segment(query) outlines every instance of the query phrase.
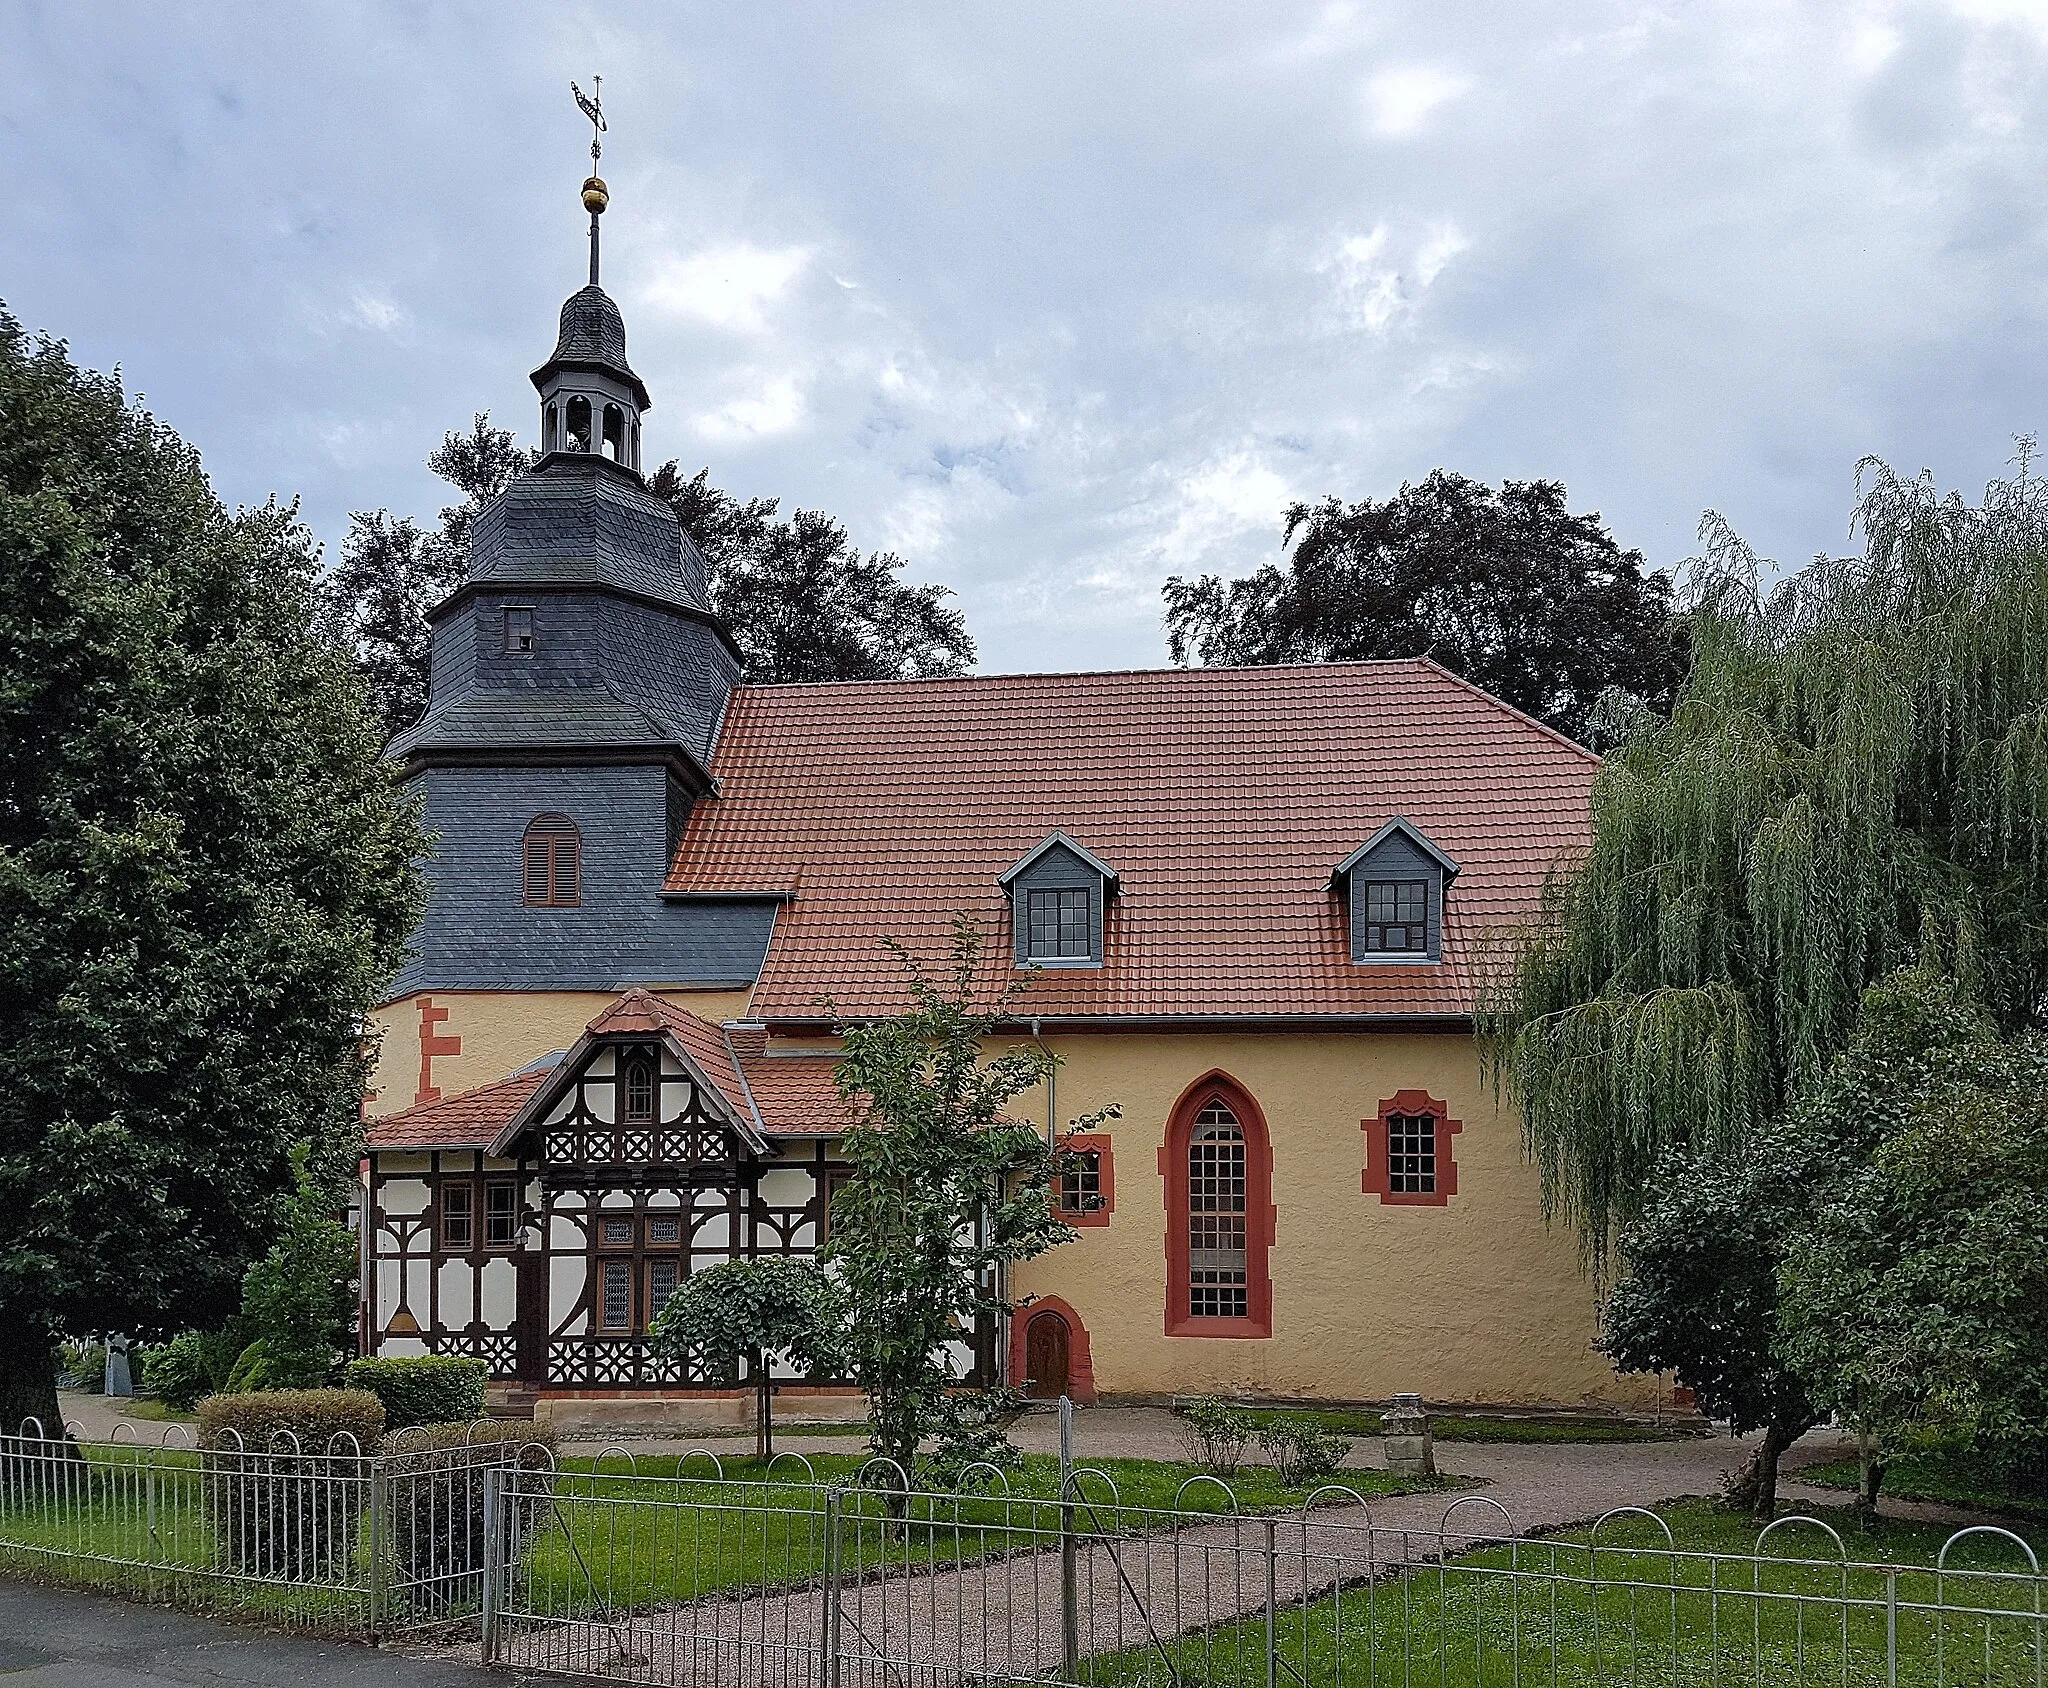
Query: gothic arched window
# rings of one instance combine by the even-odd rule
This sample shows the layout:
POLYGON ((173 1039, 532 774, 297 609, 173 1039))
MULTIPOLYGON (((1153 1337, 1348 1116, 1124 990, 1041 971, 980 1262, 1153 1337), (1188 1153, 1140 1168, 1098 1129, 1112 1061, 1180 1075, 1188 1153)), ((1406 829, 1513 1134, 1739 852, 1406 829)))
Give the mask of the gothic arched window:
POLYGON ((544 451, 553 452, 559 449, 559 407, 551 401, 545 408, 544 451))
POLYGON ((557 812, 539 815, 528 825, 524 837, 523 862, 524 903, 529 907, 571 907, 580 904, 580 832, 568 817, 557 812))
POLYGON ((1220 1072, 1208 1075, 1183 1094, 1170 1119, 1163 1168, 1167 1175, 1168 1265, 1165 1333, 1184 1336, 1265 1337, 1272 1333, 1268 1255, 1274 1230, 1270 1144, 1258 1106, 1241 1086, 1220 1072))
POLYGON ((624 1067, 624 1095, 623 1120, 630 1124, 654 1123, 656 1115, 656 1083, 654 1067, 645 1056, 637 1055, 628 1059, 624 1067))

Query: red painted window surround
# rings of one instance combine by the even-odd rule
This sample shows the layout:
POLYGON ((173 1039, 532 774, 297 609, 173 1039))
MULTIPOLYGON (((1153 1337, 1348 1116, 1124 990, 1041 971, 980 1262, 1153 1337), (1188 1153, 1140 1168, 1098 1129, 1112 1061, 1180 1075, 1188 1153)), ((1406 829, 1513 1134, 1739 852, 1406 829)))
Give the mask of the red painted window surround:
POLYGON ((1063 1298, 1056 1295, 1033 1296, 1010 1314, 1009 1364, 1008 1380, 1020 1389, 1027 1372, 1027 1331, 1032 1318, 1041 1312, 1059 1315, 1069 1327, 1069 1367, 1067 1396, 1078 1405, 1094 1404, 1097 1394, 1093 1376, 1090 1336, 1078 1313, 1063 1298))
POLYGON ((1278 1218, 1272 1199, 1272 1158, 1270 1138, 1262 1110, 1240 1083, 1218 1068, 1200 1077, 1183 1092, 1169 1116, 1166 1138, 1158 1156, 1165 1187, 1167 1276, 1164 1329, 1168 1336, 1261 1339, 1272 1335, 1272 1290, 1268 1260, 1278 1218), (1212 1102, 1221 1100, 1237 1119, 1246 1149, 1246 1260, 1248 1316, 1241 1317, 1200 1317, 1188 1314, 1190 1201, 1189 1146, 1198 1115, 1212 1102))
POLYGON ((1453 1138, 1462 1131, 1462 1122, 1449 1116, 1446 1104, 1421 1090, 1404 1090, 1380 1103, 1378 1114, 1360 1121, 1367 1138, 1366 1163, 1361 1177, 1362 1191, 1388 1205, 1443 1206, 1457 1193, 1457 1173, 1453 1138), (1435 1191, 1426 1193, 1392 1191, 1390 1184, 1389 1116, 1427 1114, 1436 1118, 1435 1191))
POLYGON ((1070 1133, 1060 1139, 1061 1149, 1073 1152, 1091 1152, 1098 1155, 1100 1207, 1081 1211, 1070 1210, 1060 1205, 1060 1181, 1056 1177, 1054 1192, 1055 1211, 1064 1222, 1079 1228, 1107 1228, 1114 1209, 1114 1192, 1112 1138, 1106 1133, 1070 1133))

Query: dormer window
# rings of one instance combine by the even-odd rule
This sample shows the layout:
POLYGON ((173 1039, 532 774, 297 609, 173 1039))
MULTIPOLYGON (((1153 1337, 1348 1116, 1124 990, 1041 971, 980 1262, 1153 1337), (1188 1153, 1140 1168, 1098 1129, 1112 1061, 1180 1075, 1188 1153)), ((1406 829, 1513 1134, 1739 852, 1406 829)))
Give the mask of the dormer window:
POLYGON ((504 650, 509 654, 529 654, 535 648, 535 630, 534 611, 531 607, 507 608, 504 612, 504 650))
POLYGON ((1055 831, 998 879, 1011 902, 1015 965, 1060 968, 1100 967, 1104 960, 1107 905, 1118 889, 1117 873, 1073 839, 1055 831))
POLYGON ((1330 887, 1342 896, 1353 962, 1428 964, 1441 960, 1443 909, 1448 888, 1460 870, 1459 864, 1409 821, 1397 815, 1333 870, 1330 887))
POLYGON ((1365 885, 1366 949, 1370 952, 1423 952, 1427 949, 1429 894, 1430 886, 1428 880, 1366 881, 1365 885))

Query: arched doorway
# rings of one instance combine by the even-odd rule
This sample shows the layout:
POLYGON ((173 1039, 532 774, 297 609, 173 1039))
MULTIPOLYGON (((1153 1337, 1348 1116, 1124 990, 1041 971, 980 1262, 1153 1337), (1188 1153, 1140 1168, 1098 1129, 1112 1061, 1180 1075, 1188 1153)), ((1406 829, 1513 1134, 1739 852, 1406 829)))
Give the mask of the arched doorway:
POLYGON ((1097 1397, 1088 1328, 1077 1311, 1059 1295, 1034 1296, 1013 1312, 1007 1334, 1007 1381, 1030 1398, 1050 1400, 1064 1394, 1079 1405, 1093 1404, 1097 1397))
POLYGON ((1071 1331, 1065 1318, 1056 1311, 1040 1310, 1029 1315, 1025 1333, 1025 1396, 1035 1399, 1055 1399, 1070 1391, 1071 1331))

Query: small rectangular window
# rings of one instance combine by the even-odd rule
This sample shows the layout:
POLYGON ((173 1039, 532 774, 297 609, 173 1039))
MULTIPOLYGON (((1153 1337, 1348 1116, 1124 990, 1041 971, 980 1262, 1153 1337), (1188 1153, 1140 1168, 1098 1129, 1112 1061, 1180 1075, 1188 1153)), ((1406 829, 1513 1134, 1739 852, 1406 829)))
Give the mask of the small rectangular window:
POLYGON ((1071 1169, 1060 1176, 1060 1206, 1066 1212, 1072 1214, 1090 1213, 1101 1207, 1103 1200, 1101 1186, 1101 1150, 1090 1149, 1078 1151, 1071 1169))
POLYGON ((489 1247, 509 1247, 515 1242, 517 1230, 517 1185, 508 1181, 492 1181, 485 1185, 485 1240, 489 1247))
POLYGON ((648 1266, 648 1318, 650 1325, 677 1289, 679 1282, 680 1262, 674 1258, 653 1259, 648 1266))
POLYGON ((627 1259, 605 1261, 603 1268, 601 1299, 601 1325, 606 1330, 630 1330, 632 1318, 632 1264, 627 1259))
POLYGON ((633 1240, 634 1225, 631 1217, 607 1217, 600 1220, 600 1243, 607 1247, 631 1247, 633 1240))
POLYGON ((513 654, 529 654, 535 648, 535 633, 534 612, 531 608, 507 608, 504 612, 504 651, 513 654))
POLYGON ((1028 893, 1028 960, 1093 959, 1091 894, 1087 889, 1059 890, 1033 890, 1028 893))
POLYGON ((1427 950, 1428 885, 1426 881, 1371 882, 1365 886, 1367 931, 1366 944, 1367 951, 1398 952, 1423 952, 1427 950))
POLYGON ((1430 1114, 1389 1114, 1387 1118, 1388 1140, 1388 1188, 1390 1193, 1434 1195, 1437 1190, 1437 1120, 1430 1114))
POLYGON ((681 1225, 679 1217, 655 1217, 648 1220, 648 1243, 655 1245, 674 1245, 681 1241, 681 1225))
POLYGON ((441 1230, 443 1248, 451 1250, 467 1250, 473 1242, 473 1185, 467 1181, 445 1182, 441 1185, 441 1230))

